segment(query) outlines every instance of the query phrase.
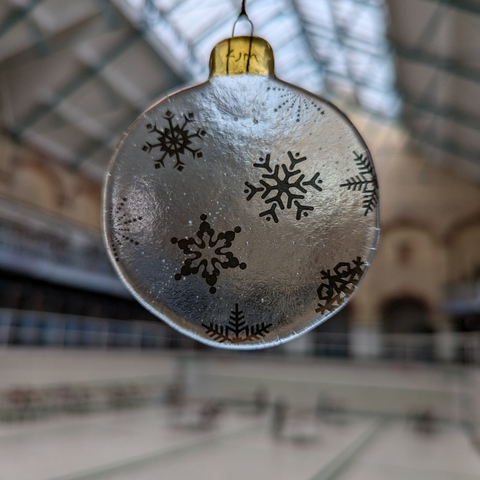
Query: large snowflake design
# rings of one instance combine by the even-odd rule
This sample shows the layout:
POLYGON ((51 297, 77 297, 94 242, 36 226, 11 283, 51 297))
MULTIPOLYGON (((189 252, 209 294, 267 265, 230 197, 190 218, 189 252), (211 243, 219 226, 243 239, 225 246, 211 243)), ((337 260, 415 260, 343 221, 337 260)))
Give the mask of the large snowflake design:
POLYGON ((359 156, 354 150, 355 162, 358 168, 358 175, 352 177, 339 186, 341 187, 345 187, 349 190, 354 191, 358 191, 363 193, 363 200, 362 205, 365 217, 368 213, 372 212, 378 203, 378 184, 372 161, 369 155, 360 154, 359 156))
POLYGON ((187 128, 188 124, 194 121, 194 113, 189 113, 183 116, 184 120, 182 125, 174 123, 174 114, 170 111, 166 111, 164 119, 168 121, 168 126, 162 130, 158 128, 156 124, 147 124, 148 134, 152 134, 156 136, 157 143, 153 143, 147 142, 142 148, 143 151, 149 153, 157 147, 160 151, 161 156, 153 161, 156 168, 165 167, 165 159, 175 157, 176 162, 173 168, 181 172, 184 168, 185 164, 181 159, 186 152, 190 152, 194 158, 201 158, 203 155, 199 148, 193 148, 193 143, 194 139, 204 140, 201 138, 206 135, 206 131, 199 127, 196 132, 187 128))
POLYGON ((320 301, 315 311, 323 314, 327 311, 331 312, 344 303, 348 297, 353 293, 363 275, 365 262, 364 263, 359 256, 351 262, 341 262, 336 265, 333 270, 322 270, 321 273, 323 281, 317 290, 317 294, 320 301))
POLYGON ((220 274, 219 266, 223 269, 240 267, 240 269, 246 269, 246 263, 240 263, 239 259, 228 249, 231 248, 237 234, 241 232, 241 228, 237 226, 231 231, 221 232, 216 235, 214 230, 206 220, 208 215, 202 214, 200 218, 201 222, 195 238, 186 238, 178 240, 175 236, 170 241, 177 246, 188 258, 184 260, 180 273, 175 274, 175 280, 180 280, 184 277, 197 273, 201 271, 201 275, 210 287, 210 293, 214 294, 216 291, 215 285, 220 274))
POLYGON ((201 323, 206 330, 207 335, 214 340, 220 343, 229 342, 235 344, 261 340, 268 333, 272 323, 267 324, 264 322, 252 325, 247 325, 244 319, 243 311, 239 309, 238 304, 235 304, 235 309, 231 310, 231 314, 226 325, 219 325, 212 322, 208 324, 201 323))
POLYGON ((125 213, 124 208, 128 201, 128 197, 122 197, 115 207, 111 210, 110 217, 112 225, 112 230, 110 244, 113 255, 116 262, 120 261, 119 251, 120 247, 128 243, 139 245, 139 242, 133 238, 132 232, 132 228, 137 222, 141 222, 143 218, 142 216, 132 216, 125 213))
POLYGON ((289 166, 283 163, 272 168, 270 164, 270 154, 266 155, 265 159, 260 158, 258 163, 254 163, 254 167, 265 170, 259 182, 260 185, 254 185, 248 182, 244 184, 249 188, 244 191, 247 195, 247 201, 252 200, 256 194, 261 193, 261 197, 266 206, 271 205, 270 208, 260 213, 259 217, 266 217, 267 222, 273 219, 275 223, 279 222, 276 209, 279 208, 280 210, 289 209, 294 205, 296 209, 296 219, 300 220, 302 216, 307 217, 309 211, 313 211, 315 207, 299 203, 304 199, 307 192, 307 186, 319 192, 323 191, 320 185, 323 181, 319 178, 320 173, 316 173, 308 180, 304 182, 305 176, 300 169, 296 169, 297 165, 307 160, 307 157, 300 157, 300 152, 293 155, 291 151, 287 152, 290 162, 289 166))

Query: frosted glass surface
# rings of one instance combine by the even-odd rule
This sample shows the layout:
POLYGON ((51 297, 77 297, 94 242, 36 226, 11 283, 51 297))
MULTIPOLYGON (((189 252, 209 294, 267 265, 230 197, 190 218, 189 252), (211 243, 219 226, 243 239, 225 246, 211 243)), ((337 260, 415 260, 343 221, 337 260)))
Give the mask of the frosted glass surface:
POLYGON ((138 300, 161 319, 195 339, 214 346, 248 349, 274 345, 293 338, 322 322, 343 306, 356 289, 370 262, 378 240, 378 192, 376 176, 368 149, 356 130, 338 109, 322 99, 270 76, 242 76, 211 77, 208 82, 165 98, 142 115, 123 138, 111 163, 105 191, 104 222, 107 248, 118 273, 138 300))

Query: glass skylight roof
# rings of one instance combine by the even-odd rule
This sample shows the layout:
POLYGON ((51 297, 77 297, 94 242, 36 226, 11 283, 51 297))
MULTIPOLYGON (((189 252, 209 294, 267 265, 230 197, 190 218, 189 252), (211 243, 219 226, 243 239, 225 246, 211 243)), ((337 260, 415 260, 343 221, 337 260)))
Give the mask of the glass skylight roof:
MULTIPOLYGON (((400 109, 400 99, 395 89, 395 70, 386 31, 386 8, 383 0, 248 0, 247 5, 248 14, 255 26, 255 35, 265 38, 274 47, 277 77, 326 97, 334 96, 353 100, 370 112, 389 117, 397 117, 400 109)), ((203 81, 207 78, 209 56, 214 45, 221 40, 230 36, 240 8, 240 0, 119 0, 120 4, 140 26, 147 30, 150 39, 160 53, 178 73, 193 81, 203 81)), ((243 21, 236 30, 235 34, 249 34, 249 25, 243 21)))

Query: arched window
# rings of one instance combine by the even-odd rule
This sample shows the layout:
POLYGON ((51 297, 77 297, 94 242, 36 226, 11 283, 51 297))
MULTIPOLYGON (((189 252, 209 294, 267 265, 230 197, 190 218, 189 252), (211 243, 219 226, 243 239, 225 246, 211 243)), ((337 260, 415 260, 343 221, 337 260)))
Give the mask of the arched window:
POLYGON ((384 333, 405 334, 432 333, 434 331, 429 320, 429 311, 425 302, 415 297, 406 296, 389 300, 383 305, 382 312, 382 325, 384 333))
POLYGON ((435 331, 434 330, 430 321, 430 313, 427 304, 418 298, 407 296, 394 298, 384 303, 382 310, 382 328, 385 335, 383 343, 383 353, 385 358, 406 361, 431 361, 435 359, 434 336, 430 334, 435 331))

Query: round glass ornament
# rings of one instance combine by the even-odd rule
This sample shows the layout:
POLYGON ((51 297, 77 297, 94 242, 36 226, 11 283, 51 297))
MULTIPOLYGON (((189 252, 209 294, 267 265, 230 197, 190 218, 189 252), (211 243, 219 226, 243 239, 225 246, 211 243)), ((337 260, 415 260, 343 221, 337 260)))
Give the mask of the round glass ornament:
POLYGON ((142 114, 124 135, 111 161, 104 191, 104 235, 108 251, 117 272, 134 297, 149 310, 177 330, 205 344, 235 349, 253 349, 276 345, 295 338, 323 322, 344 306, 358 286, 370 263, 378 242, 378 183, 370 154, 360 135, 345 115, 329 102, 274 77, 274 54, 266 40, 251 36, 230 38, 219 43, 211 54, 209 81, 165 97, 142 114))

